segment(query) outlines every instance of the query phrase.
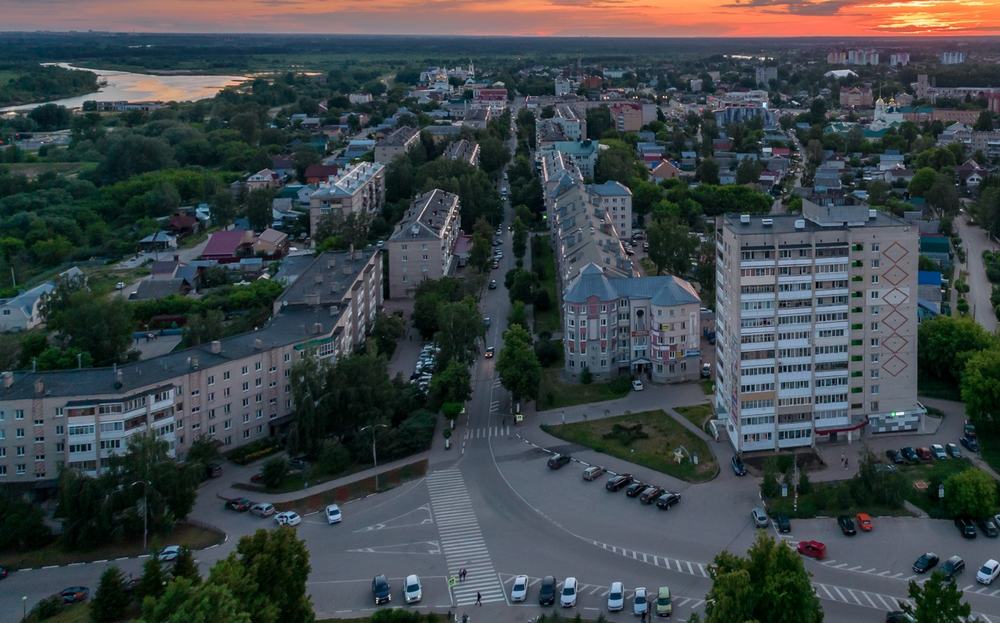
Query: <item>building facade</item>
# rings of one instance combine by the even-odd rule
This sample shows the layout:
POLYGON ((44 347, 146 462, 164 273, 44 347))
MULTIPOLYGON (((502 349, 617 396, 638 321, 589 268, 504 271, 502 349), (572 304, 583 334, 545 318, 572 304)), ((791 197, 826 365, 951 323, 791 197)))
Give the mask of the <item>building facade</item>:
POLYGON ((382 211, 385 199, 385 166, 379 163, 359 162, 344 169, 337 175, 325 183, 320 184, 317 190, 310 195, 310 232, 315 235, 319 222, 329 214, 342 219, 353 213, 365 213, 373 215, 382 211))
POLYGON ((811 446, 820 440, 857 436, 864 427, 871 433, 916 429, 924 413, 916 397, 918 231, 915 226, 863 205, 822 206, 804 199, 802 215, 765 216, 731 215, 720 217, 717 227, 716 412, 737 452, 811 446))
POLYGON ((454 255, 456 241, 460 234, 461 215, 458 196, 439 189, 434 189, 415 198, 387 242, 389 273, 389 295, 391 299, 411 297, 421 282, 427 279, 436 279, 449 275, 457 261, 454 255))
POLYGON ((111 368, 75 369, 49 372, 3 371, 0 386, 0 485, 16 483, 54 487, 61 466, 71 467, 96 475, 112 453, 125 453, 130 437, 148 432, 168 442, 170 455, 182 459, 193 442, 200 437, 216 439, 223 451, 278 433, 294 412, 290 382, 292 365, 309 354, 329 361, 358 349, 369 333, 382 302, 381 255, 375 248, 360 252, 325 253, 317 256, 275 302, 272 317, 261 329, 164 355, 111 368))

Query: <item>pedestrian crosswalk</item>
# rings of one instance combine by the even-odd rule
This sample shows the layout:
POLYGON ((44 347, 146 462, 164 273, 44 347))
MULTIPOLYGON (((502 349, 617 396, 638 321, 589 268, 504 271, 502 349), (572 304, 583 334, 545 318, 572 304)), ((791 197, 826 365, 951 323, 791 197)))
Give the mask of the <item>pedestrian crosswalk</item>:
POLYGON ((465 437, 467 439, 484 439, 494 437, 505 437, 510 435, 510 425, 480 427, 467 429, 465 437))
POLYGON ((481 596, 482 603, 499 602, 505 601, 504 591, 495 570, 475 515, 461 472, 455 468, 431 472, 426 478, 434 521, 438 526, 441 548, 445 557, 449 575, 457 578, 461 569, 465 569, 467 573, 465 580, 455 584, 452 590, 456 607, 476 604, 477 594, 481 596))

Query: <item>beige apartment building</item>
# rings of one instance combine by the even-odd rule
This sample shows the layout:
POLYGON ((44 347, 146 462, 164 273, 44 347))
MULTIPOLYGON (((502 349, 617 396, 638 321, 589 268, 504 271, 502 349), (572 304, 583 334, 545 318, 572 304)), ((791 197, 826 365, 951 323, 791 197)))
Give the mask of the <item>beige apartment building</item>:
POLYGON ((915 226, 864 205, 820 205, 804 199, 802 215, 755 216, 732 214, 717 219, 716 393, 715 410, 737 452, 811 446, 818 441, 857 437, 864 428, 869 433, 911 430, 918 428, 924 411, 917 401, 917 278, 918 232, 915 226))
POLYGON ((385 201, 385 166, 378 163, 361 162, 347 167, 338 174, 319 186, 310 196, 310 233, 315 235, 319 222, 329 215, 342 220, 352 213, 364 213, 373 216, 381 212, 385 201))
POLYGON ((457 195, 438 189, 434 189, 415 198, 387 242, 389 281, 389 297, 393 299, 411 297, 420 283, 427 279, 437 279, 450 274, 455 261, 454 248, 459 235, 461 222, 459 199, 457 195))
POLYGON ((77 369, 48 372, 3 371, 0 386, 0 485, 18 483, 33 487, 54 486, 60 467, 66 465, 96 475, 111 454, 125 452, 131 436, 149 431, 168 442, 171 455, 182 459, 194 440, 203 436, 218 440, 223 451, 276 434, 285 427, 294 411, 290 382, 291 366, 307 354, 330 360, 353 351, 365 340, 382 302, 381 254, 374 249, 357 252, 322 253, 306 266, 275 303, 272 317, 261 329, 157 357, 110 368, 77 369))
POLYGON ((387 165, 399 156, 404 155, 420 141, 420 131, 407 125, 394 130, 384 138, 376 143, 374 150, 374 158, 375 162, 387 165))

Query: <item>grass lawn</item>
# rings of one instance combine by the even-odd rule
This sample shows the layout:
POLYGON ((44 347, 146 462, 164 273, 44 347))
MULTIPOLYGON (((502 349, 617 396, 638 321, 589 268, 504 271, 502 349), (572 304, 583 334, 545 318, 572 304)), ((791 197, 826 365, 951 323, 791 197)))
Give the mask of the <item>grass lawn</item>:
POLYGON ((950 514, 946 512, 941 503, 937 498, 938 484, 954 474, 973 467, 972 463, 966 459, 955 459, 914 465, 900 466, 900 471, 911 481, 922 480, 930 484, 926 492, 919 491, 911 486, 907 488, 905 496, 906 500, 925 511, 933 518, 951 518, 950 514))
POLYGON ((97 163, 91 162, 28 162, 24 163, 13 163, 4 165, 13 173, 23 175, 29 178, 33 178, 50 171, 66 175, 71 175, 76 174, 96 168, 97 163))
POLYGON ((700 429, 704 430, 706 422, 714 415, 713 409, 711 404, 705 404, 693 405, 678 407, 674 409, 678 413, 691 422, 700 429))
POLYGON ((623 377, 624 381, 594 382, 586 385, 581 383, 567 383, 561 378, 562 367, 543 368, 539 392, 539 409, 546 410, 587 403, 611 400, 623 397, 632 389, 627 377, 623 377))
POLYGON ((315 473, 307 474, 301 471, 289 473, 281 485, 273 488, 262 485, 243 483, 234 483, 232 487, 243 490, 265 493, 284 493, 301 490, 305 488, 310 487, 359 472, 372 467, 372 464, 356 464, 345 470, 335 473, 325 473, 316 466, 309 469, 316 469, 315 473))
POLYGON ((667 474, 689 482, 702 482, 712 479, 718 472, 718 466, 706 443, 662 410, 656 410, 596 420, 542 427, 545 431, 557 437, 667 474), (679 464, 674 461, 674 450, 680 446, 699 457, 699 465, 694 465, 688 458, 679 464), (623 427, 638 429, 639 433, 623 431, 623 427))
POLYGON ((942 381, 935 378, 920 376, 918 379, 918 396, 923 396, 940 399, 956 401, 961 401, 960 389, 958 385, 942 381))
POLYGON ((556 268, 553 250, 547 239, 542 236, 542 243, 532 244, 532 267, 537 273, 539 265, 544 267, 544 275, 541 279, 541 287, 547 291, 551 304, 549 309, 544 311, 533 310, 534 318, 534 328, 536 335, 543 332, 556 333, 561 330, 560 313, 560 307, 561 297, 557 291, 556 280, 556 268))
MULTIPOLYGON (((91 601, 83 603, 65 606, 56 616, 49 618, 43 620, 47 623, 91 623, 90 608, 91 610, 91 601)), ((29 616, 26 620, 26 623, 34 623, 38 620, 33 616, 29 616)))
POLYGON ((700 383, 701 388, 704 394, 710 396, 714 395, 715 391, 715 384, 714 380, 708 379, 702 379, 700 383))
MULTIPOLYGON (((64 550, 57 542, 32 551, 0 552, 0 557, 6 566, 15 569, 27 567, 34 568, 50 565, 63 565, 75 562, 84 562, 96 560, 110 560, 121 557, 132 557, 143 553, 141 536, 132 542, 113 544, 90 550, 64 550)), ((192 549, 201 549, 224 541, 224 533, 184 523, 179 525, 168 535, 149 535, 149 550, 157 550, 166 545, 175 544, 186 546, 192 549)))
POLYGON ((644 256, 639 261, 641 267, 644 275, 649 276, 656 276, 657 274, 656 266, 648 257, 644 256))
POLYGON ((857 505, 846 490, 850 481, 812 483, 812 489, 809 494, 799 496, 797 510, 793 510, 793 494, 790 489, 787 496, 767 499, 767 509, 770 516, 781 513, 793 518, 810 518, 818 516, 835 517, 841 515, 853 516, 859 512, 865 512, 874 517, 885 516, 912 516, 904 507, 896 508, 868 504, 864 505, 857 505))

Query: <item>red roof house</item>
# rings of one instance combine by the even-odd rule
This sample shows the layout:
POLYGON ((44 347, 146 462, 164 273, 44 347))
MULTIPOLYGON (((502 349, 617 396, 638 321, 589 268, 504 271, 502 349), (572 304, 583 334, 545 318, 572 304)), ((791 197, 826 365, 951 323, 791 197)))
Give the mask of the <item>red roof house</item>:
POLYGON ((229 230, 214 232, 209 239, 202 253, 201 258, 207 260, 213 260, 223 263, 229 263, 237 261, 242 257, 250 254, 254 239, 253 231, 244 230, 229 230))

